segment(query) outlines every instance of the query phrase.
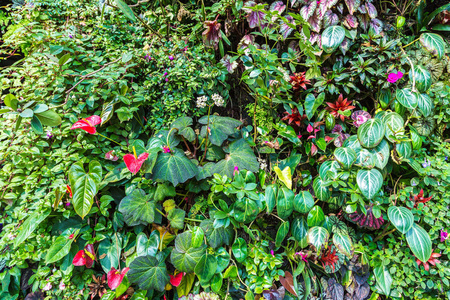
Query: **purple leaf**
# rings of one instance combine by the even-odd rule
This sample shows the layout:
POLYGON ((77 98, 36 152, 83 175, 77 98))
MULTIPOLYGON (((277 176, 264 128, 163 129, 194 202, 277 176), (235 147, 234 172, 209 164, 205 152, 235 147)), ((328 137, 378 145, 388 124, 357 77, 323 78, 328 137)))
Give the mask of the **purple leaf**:
POLYGON ((249 45, 254 44, 254 36, 250 35, 245 35, 241 40, 238 45, 237 49, 240 50, 244 50, 244 52, 247 56, 249 51, 248 47, 249 45))
POLYGON ((353 43, 351 43, 346 37, 339 47, 342 53, 345 55, 347 51, 348 51, 350 47, 353 43))
POLYGON ((339 21, 339 19, 337 15, 330 10, 328 10, 324 15, 324 26, 325 28, 331 26, 337 25, 339 21))
POLYGON ((249 1, 245 3, 243 10, 248 13, 247 18, 248 23, 250 28, 254 28, 258 26, 261 26, 261 30, 262 29, 268 25, 264 22, 265 15, 263 12, 259 11, 254 11, 245 7, 252 7, 256 5, 257 4, 253 1, 249 1))
POLYGON ((311 16, 308 20, 309 25, 310 23, 310 27, 312 31, 319 33, 321 28, 320 24, 320 20, 317 17, 315 13, 313 16, 311 16))
POLYGON ((231 57, 227 54, 222 58, 220 62, 227 68, 227 70, 230 74, 234 73, 235 68, 239 65, 238 64, 236 61, 231 62, 231 57))
POLYGON ((270 10, 273 11, 278 11, 280 14, 283 13, 286 7, 286 5, 282 2, 284 1, 279 1, 272 3, 270 7, 270 10))
POLYGON ((363 28, 364 31, 367 31, 368 29, 370 20, 368 15, 366 14, 362 14, 364 15, 358 15, 358 18, 360 22, 360 27, 363 28))
MULTIPOLYGON (((281 21, 280 32, 282 35, 285 40, 291 33, 294 29, 288 25, 283 21, 281 21)), ((295 26, 296 24, 294 20, 291 16, 287 15, 285 17, 287 21, 291 24, 295 26)))
POLYGON ((383 28, 383 22, 378 19, 375 18, 370 21, 370 28, 374 31, 376 35, 378 35, 382 32, 383 28))
POLYGON ((377 17, 377 11, 375 7, 372 3, 368 2, 365 5, 367 13, 369 14, 370 18, 372 18, 372 19, 377 17))
POLYGON ((352 16, 353 15, 354 11, 355 13, 360 4, 360 0, 345 0, 345 2, 349 11, 349 12, 352 16))
POLYGON ((213 20, 215 21, 205 21, 204 26, 206 29, 202 34, 204 42, 204 44, 208 47, 213 47, 216 49, 219 42, 220 36, 220 30, 221 24, 216 21, 218 20, 213 20))
POLYGON ((358 22, 356 17, 350 14, 345 17, 343 24, 345 26, 349 29, 354 29, 358 27, 358 22))
POLYGON ((319 42, 320 44, 321 40, 321 35, 316 33, 312 32, 309 41, 310 39, 311 44, 316 44, 314 43, 319 42))
POLYGON ((322 16, 324 16, 327 11, 337 3, 337 0, 320 0, 319 6, 320 10, 322 16))
POLYGON ((317 2, 315 1, 313 1, 307 5, 302 7, 300 10, 300 14, 304 20, 308 20, 311 16, 313 16, 315 10, 317 6, 317 2))

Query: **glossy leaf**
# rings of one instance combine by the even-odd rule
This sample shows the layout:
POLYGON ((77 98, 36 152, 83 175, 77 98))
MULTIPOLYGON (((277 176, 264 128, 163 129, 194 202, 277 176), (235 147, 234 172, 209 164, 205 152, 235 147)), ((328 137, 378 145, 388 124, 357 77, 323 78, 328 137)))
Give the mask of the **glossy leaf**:
POLYGON ((313 197, 309 191, 300 191, 294 198, 294 210, 300 213, 307 213, 311 210, 314 205, 314 201, 313 197))
POLYGON ((207 239, 208 244, 213 248, 216 248, 223 245, 230 245, 233 237, 233 230, 231 227, 223 228, 225 227, 215 228, 212 220, 208 219, 204 220, 200 223, 200 226, 203 230, 207 239))
POLYGON ((53 127, 58 126, 60 125, 62 121, 60 116, 55 112, 51 110, 48 110, 43 112, 37 113, 35 113, 35 117, 36 115, 44 127, 45 126, 49 126, 53 127))
POLYGON ((303 248, 307 246, 307 236, 308 230, 309 228, 305 219, 306 218, 300 217, 302 218, 296 218, 292 223, 291 229, 291 233, 294 238, 298 243, 299 241, 299 246, 303 248))
POLYGON ((289 231, 289 222, 287 221, 281 224, 277 232, 275 242, 275 246, 279 248, 286 237, 289 231))
POLYGON ((433 112, 434 108, 434 104, 432 99, 431 98, 431 97, 424 93, 416 93, 416 95, 418 102, 418 109, 424 117, 430 117, 433 112))
POLYGON ((402 117, 398 114, 395 112, 392 112, 385 114, 383 118, 383 123, 385 124, 386 128, 385 136, 389 141, 393 142, 395 141, 394 137, 398 134, 403 134, 404 132, 404 121, 402 117))
POLYGON ((277 198, 278 189, 276 185, 270 185, 266 187, 265 192, 265 200, 267 209, 267 213, 271 213, 273 210, 276 204, 277 198))
POLYGON ((373 168, 376 164, 376 157, 373 153, 366 149, 362 149, 358 152, 357 153, 356 158, 355 165, 364 167, 369 168, 373 168))
POLYGON ((329 179, 333 179, 341 167, 339 163, 337 161, 331 160, 329 160, 322 163, 319 169, 319 175, 321 179, 325 180, 329 179), (329 175, 331 173, 329 173, 330 171, 333 176, 329 175))
POLYGON ((348 147, 340 147, 335 149, 334 154, 334 155, 336 159, 344 169, 349 169, 353 164, 356 160, 356 152, 352 149, 348 147))
POLYGON ((425 49, 434 55, 436 55, 439 59, 443 58, 443 57, 445 53, 445 43, 443 39, 440 35, 433 33, 422 33, 420 37, 420 42, 425 49))
POLYGON ((162 257, 154 258, 156 257, 148 256, 137 257, 130 265, 130 270, 127 275, 130 282, 137 284, 140 287, 138 288, 147 290, 154 289, 158 291, 164 291, 166 284, 168 284, 170 280, 166 267, 165 261, 162 257))
POLYGON ((325 99, 325 93, 322 93, 317 96, 317 98, 312 94, 308 94, 305 99, 305 104, 304 102, 306 116, 307 116, 309 120, 313 117, 317 109, 318 109, 325 99))
POLYGON ((410 142, 408 141, 404 141, 396 145, 396 150, 400 158, 409 158, 412 154, 412 146, 410 142))
POLYGON ((353 247, 352 242, 350 236, 346 233, 339 232, 335 232, 333 236, 333 244, 337 247, 338 251, 350 258, 352 258, 351 257, 353 253, 353 247))
POLYGON ((193 273, 189 273, 191 274, 185 274, 182 279, 179 286, 176 288, 178 296, 180 297, 187 296, 191 290, 194 282, 195 280, 195 274, 193 273))
POLYGON ((320 179, 322 178, 317 177, 313 182, 313 189, 316 197, 322 201, 326 201, 325 202, 331 197, 331 192, 329 187, 324 185, 324 180, 320 179))
POLYGON ((424 263, 428 261, 431 256, 432 252, 432 243, 430 238, 427 232, 421 227, 414 222, 413 225, 410 229, 406 234, 406 239, 410 248, 413 253, 418 259, 424 263))
POLYGON ((274 170, 280 180, 285 184, 288 189, 292 189, 292 177, 291 170, 289 166, 286 166, 282 171, 278 166, 274 166, 273 170, 274 170))
POLYGON ((411 92, 411 90, 407 88, 403 88, 405 89, 397 89, 396 92, 396 100, 402 105, 408 109, 412 109, 416 108, 418 104, 418 100, 415 94, 411 92))
POLYGON ((377 146, 383 138, 385 134, 385 128, 384 123, 380 120, 376 118, 373 118, 368 120, 358 128, 357 134, 360 144, 364 147, 369 148, 373 148, 377 146))
POLYGON ((168 220, 170 221, 170 225, 172 228, 179 229, 183 229, 184 227, 184 221, 186 213, 184 210, 177 208, 170 210, 167 216, 168 220))
MULTIPOLYGON (((345 37, 345 30, 343 27, 339 26, 330 26, 325 29, 322 34, 321 39, 322 43, 322 47, 326 53, 331 53, 337 49, 343 41, 345 37)), ((356 0, 350 0, 353 1, 358 1, 356 0)))
POLYGON ((239 237, 239 238, 236 239, 232 247, 232 252, 238 262, 241 263, 247 258, 248 249, 247 248, 247 243, 244 239, 239 237))
POLYGON ((374 272, 377 283, 383 293, 387 296, 389 296, 391 291, 392 282, 393 282, 392 278, 388 270, 382 265, 380 265, 374 269, 374 272))
MULTIPOLYGON (((46 264, 53 263, 60 260, 66 256, 70 251, 71 246, 74 240, 74 238, 69 238, 69 235, 59 235, 48 250, 46 255, 45 262, 46 264)), ((76 235, 76 233, 73 234, 76 235)))
POLYGON ((197 264, 195 268, 195 273, 200 279, 202 281, 206 282, 212 279, 213 275, 214 275, 217 268, 217 261, 215 257, 209 254, 204 254, 201 258, 199 262, 197 264))
POLYGON ((108 273, 113 266, 116 270, 119 266, 119 262, 121 251, 121 239, 116 232, 115 234, 111 235, 111 238, 107 238, 100 242, 98 249, 99 260, 104 272, 108 273))
POLYGON ((286 219, 292 214, 294 207, 294 193, 289 189, 285 187, 283 187, 278 191, 277 200, 277 212, 278 216, 282 219, 286 219))
POLYGON ((229 253, 225 248, 221 247, 215 252, 215 254, 217 262, 217 267, 216 274, 221 273, 229 266, 231 257, 229 253))
POLYGON ((205 253, 206 249, 206 245, 202 244, 201 246, 197 247, 192 247, 192 232, 186 231, 176 236, 175 242, 175 246, 171 253, 170 260, 176 269, 182 272, 190 273, 194 271, 195 267, 205 253))
POLYGON ((325 216, 323 211, 321 207, 319 206, 314 206, 308 214, 307 217, 307 223, 309 227, 318 226, 322 226, 325 222, 325 216))
POLYGON ((116 5, 122 12, 127 18, 134 22, 138 21, 137 20, 131 8, 122 0, 115 0, 115 3, 116 5))
POLYGON ((384 139, 374 148, 368 150, 375 156, 375 166, 380 169, 382 169, 387 165, 389 158, 390 154, 390 150, 389 145, 384 139))
POLYGON ((402 233, 405 234, 410 230, 414 223, 414 217, 411 211, 411 210, 408 209, 404 207, 392 206, 390 206, 388 210, 388 215, 389 219, 394 226, 402 233))
POLYGON ((329 233, 324 227, 316 226, 309 229, 307 235, 307 242, 312 245, 317 249, 317 252, 320 252, 322 247, 323 246, 327 245, 329 237, 329 233))
POLYGON ((423 93, 427 91, 431 86, 432 80, 430 71, 424 67, 420 65, 415 65, 414 68, 409 71, 409 75, 411 83, 415 78, 415 86, 417 90, 421 93, 423 93))
POLYGON ((378 192, 381 188, 383 183, 383 178, 381 172, 376 169, 369 170, 359 170, 357 174, 357 183, 360 190, 363 195, 369 200, 373 198, 378 192))
POLYGON ((255 220, 259 212, 259 208, 256 202, 253 200, 249 198, 244 197, 244 198, 238 200, 234 203, 233 208, 233 216, 236 221, 241 222, 246 224, 251 222, 255 220))

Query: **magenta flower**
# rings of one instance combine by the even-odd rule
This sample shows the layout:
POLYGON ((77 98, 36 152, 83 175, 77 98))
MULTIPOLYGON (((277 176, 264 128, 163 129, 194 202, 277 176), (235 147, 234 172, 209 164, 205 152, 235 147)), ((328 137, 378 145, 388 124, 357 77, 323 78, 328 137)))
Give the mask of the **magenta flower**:
POLYGON ((299 139, 303 137, 301 136, 303 135, 299 134, 297 136, 299 139))
POLYGON ((239 171, 238 166, 236 166, 234 167, 233 176, 235 176, 237 172, 238 175, 239 171))
POLYGON ((70 36, 68 37, 72 39, 74 37, 72 35, 68 35, 70 36))
POLYGON ((172 55, 169 55, 169 58, 171 61, 175 59, 174 58, 172 55))
POLYGON ((72 204, 69 202, 67 202, 66 205, 68 207, 72 204))
POLYGON ((443 242, 448 239, 448 233, 446 231, 442 230, 441 229, 440 236, 440 242, 443 242))
POLYGON ((145 55, 144 59, 148 60, 149 61, 152 59, 150 55, 151 54, 146 54, 148 55, 145 55))
POLYGON ((169 147, 167 146, 163 146, 163 152, 166 153, 170 153, 171 151, 169 147))
POLYGON ((394 73, 394 72, 389 74, 387 80, 388 82, 393 83, 397 82, 398 80, 402 78, 404 74, 403 73, 399 71, 400 72, 394 73))
POLYGON ((312 133, 313 131, 314 130, 312 125, 310 123, 307 127, 307 131, 308 133, 312 133))
POLYGON ((168 82, 170 80, 167 78, 165 78, 165 81, 168 82))
POLYGON ((302 260, 306 262, 307 262, 307 254, 303 254, 300 252, 296 252, 295 255, 297 256, 301 256, 302 260))
POLYGON ((169 75, 168 74, 168 72, 166 72, 162 75, 165 76, 169 75))
POLYGON ((274 250, 271 250, 270 252, 273 257, 274 255, 274 250))

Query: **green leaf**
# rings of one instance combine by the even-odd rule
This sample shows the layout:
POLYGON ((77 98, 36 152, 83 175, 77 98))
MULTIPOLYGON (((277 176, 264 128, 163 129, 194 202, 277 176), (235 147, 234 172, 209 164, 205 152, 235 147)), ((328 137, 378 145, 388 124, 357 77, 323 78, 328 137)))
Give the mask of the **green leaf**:
POLYGON ((416 93, 416 95, 418 102, 418 108, 421 113, 425 118, 431 116, 431 113, 432 115, 434 109, 434 105, 433 101, 427 94, 423 93, 416 93))
POLYGON ((231 243, 233 236, 233 230, 231 227, 223 228, 225 227, 215 228, 213 224, 214 220, 209 219, 201 221, 200 226, 203 230, 207 239, 208 244, 213 248, 216 248, 224 244, 228 245, 231 243))
POLYGON ((325 93, 320 93, 316 99, 312 93, 311 95, 311 93, 306 96, 304 105, 306 114, 309 120, 313 117, 317 109, 323 102, 325 98, 325 93))
POLYGON ((307 242, 312 245, 316 248, 318 253, 321 251, 322 246, 327 245, 329 237, 329 233, 328 232, 324 227, 316 226, 309 229, 307 235, 307 242))
POLYGON ((192 288, 195 278, 195 274, 193 273, 189 273, 191 274, 185 274, 182 279, 179 286, 176 288, 178 296, 180 297, 187 296, 192 288))
POLYGON ((207 130, 207 126, 210 130, 209 134, 209 140, 213 145, 221 146, 224 141, 229 137, 227 136, 234 134, 237 130, 236 128, 242 124, 242 122, 232 118, 227 117, 223 117, 212 115, 209 118, 209 124, 208 121, 208 116, 205 116, 199 119, 198 123, 205 125, 201 129, 201 136, 206 138, 207 130))
POLYGON ((277 200, 277 212, 278 216, 282 219, 286 219, 292 214, 294 207, 294 199, 295 195, 294 195, 293 191, 285 187, 283 187, 278 191, 277 200))
POLYGON ((405 107, 409 109, 413 109, 417 107, 418 103, 418 100, 415 94, 411 92, 411 90, 407 88, 403 88, 405 89, 397 89, 396 92, 396 98, 399 103, 405 107))
POLYGON ((281 170, 278 166, 274 166, 273 170, 274 170, 280 180, 285 184, 288 189, 292 189, 292 177, 291 170, 289 166, 286 166, 281 172, 281 170))
POLYGON ((34 231, 39 225, 41 222, 45 220, 50 213, 50 209, 45 209, 43 210, 39 210, 35 211, 32 215, 25 220, 21 227, 20 231, 14 240, 14 248, 15 248, 28 238, 34 231))
POLYGON ((120 0, 115 0, 116 5, 122 12, 125 16, 133 22, 137 22, 135 21, 137 20, 132 10, 124 1, 120 0))
POLYGON ((343 146, 351 148, 356 152, 360 151, 362 148, 357 136, 358 135, 353 135, 344 141, 344 142, 343 146))
POLYGON ((306 218, 300 217, 302 218, 295 218, 293 222, 291 228, 291 233, 294 238, 298 243, 299 241, 299 246, 304 249, 307 245, 307 236, 308 230, 309 228, 305 219, 306 218))
POLYGON ((97 193, 98 189, 97 185, 101 182, 102 176, 102 167, 99 162, 95 161, 90 161, 89 166, 89 171, 90 172, 86 173, 82 162, 78 162, 73 164, 69 170, 69 180, 70 184, 73 194, 72 200, 75 212, 83 218, 88 214, 93 204, 94 197, 97 193))
POLYGON ((18 106, 18 101, 14 95, 13 94, 9 94, 5 96, 3 100, 5 105, 9 107, 14 110, 17 110, 18 106))
POLYGON ((412 152, 412 146, 410 142, 408 141, 404 141, 396 145, 396 150, 400 158, 408 158, 411 156, 412 152))
POLYGON ((325 222, 325 216, 323 211, 321 207, 317 206, 314 206, 308 214, 307 217, 307 223, 309 227, 318 226, 322 226, 325 222))
POLYGON ((389 296, 391 291, 392 281, 393 281, 388 271, 382 264, 374 269, 374 272, 377 283, 383 293, 387 296, 389 296))
POLYGON ((170 222, 170 226, 173 228, 178 229, 183 229, 184 227, 184 221, 186 212, 184 210, 177 208, 170 210, 167 217, 170 222))
POLYGON ((70 55, 69 53, 68 53, 64 55, 59 59, 58 64, 60 65, 58 66, 62 66, 65 65, 68 61, 69 63, 70 55))
MULTIPOLYGON (((124 54, 123 52, 122 58, 122 62, 125 63, 129 62, 133 57, 133 53, 131 52, 125 52, 124 54)), ((125 95, 127 93, 125 92, 121 94, 125 95)))
POLYGON ((55 112, 51 110, 46 110, 48 111, 37 113, 35 113, 35 114, 44 126, 49 126, 54 127, 60 125, 62 121, 60 116, 55 112))
POLYGON ((238 200, 234 203, 233 208, 232 214, 235 220, 246 224, 251 222, 255 220, 259 212, 259 209, 257 203, 253 200, 246 197, 243 198, 238 200))
POLYGON ((239 238, 236 239, 232 247, 232 250, 233 254, 238 262, 241 263, 247 258, 248 249, 247 247, 247 243, 244 239, 239 237, 239 238))
POLYGON ((239 139, 231 143, 228 148, 226 152, 228 153, 224 159, 220 161, 213 167, 212 172, 222 175, 226 175, 231 178, 233 177, 233 171, 236 166, 241 170, 247 170, 253 172, 258 172, 259 168, 259 164, 254 153, 254 152, 247 142, 247 141, 243 139, 239 139))
POLYGON ((171 130, 173 128, 178 130, 178 134, 181 135, 189 141, 192 142, 195 140, 195 135, 194 130, 189 126, 192 126, 193 122, 192 118, 188 117, 181 117, 174 121, 171 126, 171 130))
POLYGON ((173 153, 160 153, 157 158, 153 171, 153 179, 155 180, 170 181, 175 187, 180 183, 186 182, 187 180, 196 176, 198 172, 197 166, 190 160, 185 156, 185 154, 178 150, 174 150, 173 153))
POLYGON ((300 213, 307 213, 311 210, 314 205, 314 201, 313 197, 309 191, 300 191, 294 198, 294 210, 300 213))
POLYGON ((43 127, 39 119, 34 115, 31 121, 31 126, 33 130, 36 134, 43 134, 43 127))
POLYGON ((24 109, 19 115, 24 118, 30 118, 34 116, 34 114, 33 110, 29 109, 24 109))
POLYGON ((211 281, 211 287, 212 291, 216 293, 220 292, 221 286, 222 288, 223 281, 223 277, 221 273, 219 273, 214 275, 211 281))
POLYGON ((287 221, 281 224, 277 232, 275 242, 275 246, 279 248, 286 237, 289 231, 289 222, 287 221))
POLYGON ((356 152, 352 149, 348 147, 340 147, 335 149, 334 154, 334 155, 336 159, 344 169, 349 169, 353 164, 356 160, 356 152))
POLYGON ((357 174, 357 183, 360 190, 363 195, 369 200, 373 198, 378 192, 381 188, 383 183, 383 178, 381 172, 376 169, 369 170, 359 170, 357 174))
POLYGON ((199 247, 202 245, 205 234, 202 228, 198 226, 195 226, 192 230, 192 247, 199 247))
POLYGON ((336 247, 338 251, 350 258, 352 257, 353 250, 353 246, 351 240, 351 239, 347 233, 337 232, 333 234, 333 242, 336 247))
POLYGON ((445 43, 443 39, 440 35, 433 33, 422 33, 420 37, 420 42, 425 49, 434 55, 435 55, 440 59, 442 59, 445 54, 445 43))
POLYGON ((313 182, 313 188, 315 196, 320 200, 326 202, 331 196, 331 192, 328 186, 325 186, 325 182, 320 177, 316 177, 313 182))
POLYGON ((384 124, 381 120, 374 118, 368 120, 363 124, 359 127, 357 133, 358 139, 361 145, 366 148, 373 148, 377 146, 383 138, 385 134, 385 128, 384 124))
POLYGON ((375 156, 375 166, 380 169, 383 169, 387 164, 389 159, 390 153, 389 145, 384 139, 374 148, 368 150, 375 156))
POLYGON ((129 226, 144 225, 150 224, 154 222, 156 211, 155 213, 156 203, 152 198, 151 195, 146 195, 145 191, 141 189, 135 189, 128 195, 122 199, 119 205, 119 211, 124 215, 124 220, 129 226))
POLYGON ((386 114, 385 114, 382 120, 386 127, 385 137, 390 141, 393 142, 395 141, 394 137, 399 134, 403 134, 405 130, 404 129, 404 122, 403 118, 397 113, 395 112, 391 112, 386 114))
POLYGON ((119 262, 121 250, 121 242, 122 238, 117 235, 119 234, 115 233, 109 237, 100 242, 98 249, 98 254, 100 262, 104 272, 107 273, 111 270, 111 267, 118 268, 119 266, 119 262))
POLYGON ((319 175, 322 180, 333 179, 337 174, 337 173, 341 168, 340 164, 336 161, 333 160, 329 160, 322 163, 319 169, 319 175), (331 172, 332 176, 327 172, 331 172))
POLYGON ((373 153, 366 149, 362 149, 358 152, 357 153, 356 158, 355 165, 368 168, 372 168, 375 166, 376 162, 376 157, 373 153))
POLYGON ((432 243, 430 238, 427 232, 421 227, 414 222, 413 225, 410 229, 406 234, 406 239, 410 248, 413 253, 418 259, 424 263, 428 261, 431 256, 432 252, 432 243))
POLYGON ((321 39, 322 41, 322 46, 323 50, 327 53, 331 53, 337 49, 341 44, 343 41, 345 37, 345 30, 343 27, 339 26, 329 26, 323 31, 321 39))
POLYGON ((413 148, 414 150, 418 150, 421 148, 422 144, 422 140, 421 136, 417 133, 417 130, 412 126, 410 126, 410 132, 412 143, 413 148))
POLYGON ((389 219, 391 222, 401 233, 405 234, 410 230, 414 223, 414 217, 411 211, 408 209, 404 207, 390 206, 388 210, 388 215, 389 219))
MULTIPOLYGON (((51 245, 50 249, 48 249, 45 261, 46 264, 53 263, 60 260, 66 256, 70 251, 71 246, 74 240, 74 238, 69 238, 70 233, 65 235, 61 235, 56 238, 55 242, 51 245)), ((77 231, 72 234, 76 235, 79 230, 75 230, 77 231)))
POLYGON ((39 113, 44 112, 48 110, 48 106, 45 104, 37 104, 33 109, 34 113, 39 113))
POLYGON ((175 246, 171 253, 170 259, 172 263, 176 269, 182 272, 190 273, 194 271, 195 267, 205 253, 206 249, 206 245, 202 244, 202 245, 198 247, 193 247, 192 241, 193 235, 191 231, 186 231, 176 236, 175 242, 175 246))
POLYGON ((203 282, 207 282, 211 280, 217 268, 217 261, 215 257, 206 253, 205 253, 197 264, 194 271, 195 273, 203 282))
POLYGON ((221 247, 215 252, 215 253, 218 265, 216 272, 216 274, 222 273, 229 265, 230 261, 230 255, 225 248, 221 247))
POLYGON ((423 93, 427 91, 431 86, 432 81, 431 77, 431 73, 424 67, 420 65, 413 66, 415 67, 409 71, 409 75, 411 83, 415 78, 415 86, 419 92, 423 93))
POLYGON ((276 204, 277 199, 276 199, 278 191, 278 187, 275 185, 270 185, 266 187, 265 192, 265 200, 267 208, 267 213, 271 213, 273 210, 276 204))
POLYGON ((170 278, 167 271, 165 262, 163 258, 159 256, 158 259, 154 257, 150 256, 144 256, 138 257, 130 264, 130 270, 127 274, 129 280, 133 283, 138 284, 139 288, 142 289, 149 290, 154 289, 161 292, 164 291, 165 287, 169 282, 170 278))
POLYGON ((114 105, 117 103, 115 102, 117 101, 113 100, 105 103, 103 103, 101 115, 100 114, 101 120, 101 125, 102 125, 109 121, 112 116, 114 112, 114 105))

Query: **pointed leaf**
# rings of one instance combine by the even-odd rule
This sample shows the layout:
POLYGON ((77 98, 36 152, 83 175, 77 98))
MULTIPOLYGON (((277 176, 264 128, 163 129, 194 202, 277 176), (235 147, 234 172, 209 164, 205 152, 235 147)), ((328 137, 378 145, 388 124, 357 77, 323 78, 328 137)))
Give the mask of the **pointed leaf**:
POLYGON ((427 232, 421 227, 414 222, 410 230, 406 234, 406 239, 410 248, 413 253, 418 259, 424 263, 430 259, 432 252, 432 243, 430 238, 427 232))
POLYGON ((229 135, 231 135, 237 131, 238 126, 242 125, 242 122, 232 118, 226 117, 222 117, 213 115, 209 117, 209 124, 208 121, 208 116, 205 116, 199 119, 199 123, 204 125, 201 130, 201 136, 206 138, 207 130, 207 126, 209 129, 209 139, 212 144, 219 146, 221 146, 223 142, 227 139, 229 135))
POLYGON ((402 233, 405 234, 410 230, 414 223, 414 217, 411 211, 405 207, 391 206, 388 210, 388 215, 389 219, 394 226, 402 233))
POLYGON ((353 253, 353 246, 351 240, 351 239, 347 233, 337 232, 333 234, 333 242, 336 247, 338 251, 350 258, 352 258, 351 257, 353 253))
POLYGON ((300 191, 294 198, 294 210, 300 213, 307 213, 312 209, 314 205, 314 201, 313 197, 309 191, 300 191))
POLYGON ((307 223, 309 227, 318 226, 322 226, 325 222, 325 216, 323 211, 321 207, 319 206, 314 206, 308 214, 307 217, 307 223))
POLYGON ((329 237, 329 233, 328 232, 324 227, 316 226, 309 229, 307 235, 307 242, 312 245, 317 249, 317 252, 320 252, 322 247, 327 245, 329 237))
POLYGON ((374 270, 375 277, 378 285, 386 296, 389 296, 391 291, 392 281, 393 281, 389 272, 383 265, 377 266, 374 270))
MULTIPOLYGON (((338 48, 343 41, 345 37, 345 30, 343 27, 339 26, 330 26, 323 31, 321 39, 322 43, 322 47, 326 53, 331 53, 338 48)), ((349 0, 352 1, 357 1, 355 0, 349 0)))
POLYGON ((433 112, 434 108, 434 104, 433 101, 427 94, 423 93, 416 93, 416 95, 418 102, 418 108, 419 110, 425 118, 430 116, 433 112))
POLYGON ((275 246, 279 248, 286 237, 289 231, 289 222, 287 221, 281 224, 277 232, 275 242, 275 246))
POLYGON ((116 5, 122 12, 127 18, 134 22, 136 22, 136 18, 131 8, 122 0, 115 0, 116 5))
POLYGON ((403 89, 397 89, 396 92, 396 98, 399 103, 405 107, 409 109, 413 109, 417 107, 418 103, 417 96, 413 93, 412 93, 410 89, 405 88, 403 89))
POLYGON ((385 136, 389 141, 393 142, 395 141, 394 137, 398 134, 403 134, 404 132, 404 121, 402 117, 398 114, 395 112, 392 112, 385 114, 382 120, 386 127, 385 136))
POLYGON ((187 180, 196 176, 198 172, 197 166, 186 157, 185 154, 178 150, 174 150, 173 153, 160 153, 156 161, 153 171, 153 179, 157 181, 157 179, 171 182, 175 187, 180 183, 186 182, 187 180))
POLYGON ((128 273, 128 278, 130 282, 138 285, 140 289, 150 290, 154 289, 161 292, 164 291, 166 284, 168 284, 170 280, 166 267, 165 261, 161 258, 157 258, 150 256, 143 256, 141 257, 137 257, 130 265, 130 270, 128 273))
POLYGON ((277 212, 278 216, 282 219, 287 219, 292 213, 294 208, 293 204, 294 200, 294 193, 289 189, 285 187, 283 187, 278 191, 277 200, 277 212))
POLYGON ((368 148, 372 148, 376 146, 380 143, 383 138, 385 134, 385 127, 383 122, 377 118, 373 118, 368 120, 358 128, 357 134, 360 144, 364 147, 368 148))
POLYGON ((224 160, 219 161, 213 168, 212 172, 222 175, 226 175, 232 178, 233 176, 234 168, 237 166, 239 170, 247 170, 253 172, 258 172, 259 168, 259 164, 253 151, 247 142, 243 139, 239 139, 231 143, 228 148, 227 154, 224 160))
POLYGON ((291 233, 294 238, 298 243, 299 241, 299 246, 304 249, 307 245, 307 236, 308 230, 309 228, 305 219, 305 218, 301 217, 301 218, 294 219, 294 220, 291 227, 291 233))
POLYGON ((357 174, 357 183, 360 190, 363 195, 369 200, 373 198, 378 192, 381 188, 383 183, 383 178, 381 172, 376 169, 369 170, 359 170, 357 174))
POLYGON ((325 182, 320 177, 316 177, 313 182, 313 189, 316 197, 322 201, 326 201, 325 202, 331 197, 331 192, 328 186, 325 186, 325 182))

